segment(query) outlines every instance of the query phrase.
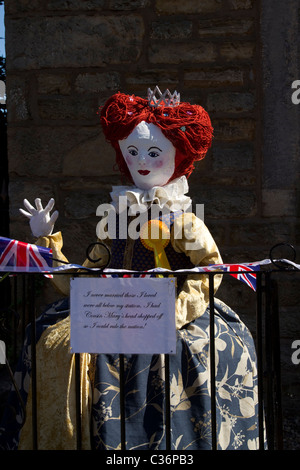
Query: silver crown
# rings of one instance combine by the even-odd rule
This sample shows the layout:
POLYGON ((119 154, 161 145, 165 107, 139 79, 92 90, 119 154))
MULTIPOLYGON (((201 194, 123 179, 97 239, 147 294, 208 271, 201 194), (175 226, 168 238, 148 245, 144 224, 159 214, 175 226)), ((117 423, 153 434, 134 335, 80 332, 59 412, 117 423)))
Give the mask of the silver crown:
POLYGON ((180 103, 180 95, 181 94, 176 91, 172 94, 168 89, 164 91, 164 93, 161 92, 158 86, 157 85, 153 91, 149 88, 148 89, 148 102, 150 107, 157 107, 161 106, 174 107, 179 105, 180 103))

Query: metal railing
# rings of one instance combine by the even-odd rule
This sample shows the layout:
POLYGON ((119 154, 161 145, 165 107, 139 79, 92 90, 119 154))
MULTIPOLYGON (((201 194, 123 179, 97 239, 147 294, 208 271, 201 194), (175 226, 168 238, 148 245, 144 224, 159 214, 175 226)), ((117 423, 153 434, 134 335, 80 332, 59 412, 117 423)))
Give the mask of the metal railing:
MULTIPOLYGON (((300 272, 285 266, 275 266, 271 269, 256 271, 256 332, 251 331, 254 336, 257 356, 258 382, 259 432, 259 446, 261 450, 266 448, 270 450, 283 448, 283 418, 281 384, 280 338, 278 292, 278 276, 284 276, 287 272, 291 272, 295 275, 300 272)), ((37 398, 36 393, 37 388, 36 377, 36 294, 41 274, 32 274, 15 274, 6 279, 11 289, 11 309, 18 313, 22 333, 20 338, 16 327, 11 338, 10 353, 13 363, 18 353, 26 325, 30 323, 31 333, 31 351, 32 415, 32 423, 33 449, 39 449, 37 426, 38 420, 37 398)), ((217 437, 215 365, 215 343, 211 340, 210 349, 210 362, 212 437, 211 445, 213 450, 218 448, 217 437)), ((120 353, 120 417, 121 449, 126 451, 125 403, 124 380, 124 355, 120 353)), ((76 391, 77 449, 82 449, 80 386, 80 354, 76 353, 75 357, 76 391)), ((170 380, 165 380, 165 388, 166 404, 165 409, 166 443, 166 450, 171 450, 170 380)), ((214 338, 214 276, 221 272, 208 272, 209 280, 210 332, 210 338, 214 338)), ((169 377, 169 356, 165 354, 166 377, 169 377)), ((17 388, 8 361, 7 366, 13 385, 17 388)), ((183 271, 172 273, 176 276, 183 276, 187 274, 183 271)), ((124 276, 125 272, 118 272, 118 276, 124 276)), ((224 277, 230 273, 221 273, 224 277)), ((23 410, 25 420, 25 406, 23 410)))

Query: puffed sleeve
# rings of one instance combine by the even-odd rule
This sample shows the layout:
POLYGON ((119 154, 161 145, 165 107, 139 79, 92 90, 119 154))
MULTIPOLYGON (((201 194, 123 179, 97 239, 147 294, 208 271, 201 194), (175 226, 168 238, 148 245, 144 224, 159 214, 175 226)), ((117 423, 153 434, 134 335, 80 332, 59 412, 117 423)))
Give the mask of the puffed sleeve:
MULTIPOLYGON (((56 260, 60 260, 64 262, 68 262, 67 258, 63 255, 62 251, 63 245, 63 240, 61 232, 56 232, 55 234, 45 237, 41 237, 36 241, 36 245, 52 249, 53 259, 53 266, 56 267, 65 264, 56 260)), ((95 244, 93 248, 90 253, 90 258, 98 261, 93 262, 88 259, 86 259, 82 266, 90 268, 100 268, 106 265, 108 261, 109 253, 103 244, 95 244)), ((58 275, 54 275, 52 281, 56 289, 63 295, 68 296, 70 292, 70 275, 64 275, 60 274, 58 275)))
MULTIPOLYGON (((183 213, 180 217, 176 218, 171 231, 171 242, 175 251, 185 253, 190 259, 195 266, 207 266, 211 264, 222 264, 222 260, 217 246, 214 240, 204 222, 198 218, 192 213, 183 213)), ((205 311, 209 303, 209 276, 201 274, 188 275, 176 300, 176 328, 179 329, 202 315, 205 311)), ((216 292, 222 280, 222 275, 214 275, 214 291, 216 292)))
MULTIPOLYGON (((54 258, 53 263, 53 268, 64 264, 55 260, 60 260, 66 262, 68 262, 67 258, 62 254, 63 241, 61 232, 55 232, 57 233, 47 236, 43 237, 39 237, 36 242, 36 245, 51 249, 54 258)), ((53 284, 58 291, 63 295, 69 295, 69 276, 59 275, 54 275, 52 281, 53 284)))

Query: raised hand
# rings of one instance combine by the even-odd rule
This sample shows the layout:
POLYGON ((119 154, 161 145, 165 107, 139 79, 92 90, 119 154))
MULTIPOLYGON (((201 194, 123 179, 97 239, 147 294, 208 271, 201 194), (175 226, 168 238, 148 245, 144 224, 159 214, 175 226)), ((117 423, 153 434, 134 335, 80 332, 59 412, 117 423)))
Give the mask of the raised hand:
POLYGON ((53 198, 51 198, 45 208, 43 208, 40 198, 35 199, 35 204, 36 208, 31 205, 27 199, 24 199, 23 203, 26 210, 19 208, 20 212, 25 216, 30 219, 30 225, 32 233, 35 237, 46 236, 51 235, 52 232, 59 213, 56 210, 50 217, 50 213, 54 206, 55 202, 53 198))

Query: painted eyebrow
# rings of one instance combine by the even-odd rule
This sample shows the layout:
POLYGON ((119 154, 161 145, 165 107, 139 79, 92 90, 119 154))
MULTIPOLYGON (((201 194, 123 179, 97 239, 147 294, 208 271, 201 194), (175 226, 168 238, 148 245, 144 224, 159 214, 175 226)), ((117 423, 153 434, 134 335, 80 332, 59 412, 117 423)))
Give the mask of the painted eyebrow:
POLYGON ((157 147, 153 146, 155 147, 151 147, 147 150, 150 151, 152 149, 158 149, 159 151, 163 151, 158 147, 157 147))
POLYGON ((137 150, 139 149, 133 145, 129 145, 127 148, 127 149, 132 148, 133 148, 137 150))

